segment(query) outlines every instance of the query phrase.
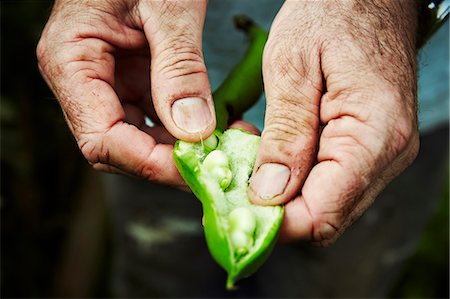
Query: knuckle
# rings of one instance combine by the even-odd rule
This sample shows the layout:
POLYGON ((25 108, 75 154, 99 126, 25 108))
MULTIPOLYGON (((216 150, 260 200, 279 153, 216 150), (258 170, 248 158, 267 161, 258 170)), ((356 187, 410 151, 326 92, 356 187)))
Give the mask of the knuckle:
POLYGON ((267 99, 268 121, 277 120, 287 122, 293 122, 300 126, 300 128, 308 128, 313 131, 317 130, 319 123, 318 113, 319 108, 310 95, 305 95, 301 91, 294 93, 286 93, 273 96, 267 99))
POLYGON ((88 162, 89 164, 94 165, 100 162, 97 146, 91 140, 87 140, 81 139, 78 142, 79 149, 80 149, 82 154, 88 162))
POLYGON ((298 89, 307 86, 315 90, 321 91, 322 77, 319 65, 319 55, 316 46, 313 45, 308 47, 300 46, 303 42, 298 40, 298 38, 293 37, 291 38, 275 39, 269 40, 264 49, 263 56, 263 68, 264 76, 272 79, 276 84, 279 82, 286 82, 286 85, 291 86, 298 89))
POLYGON ((275 76, 279 76, 284 77, 290 74, 290 73, 293 68, 297 69, 297 73, 304 73, 305 68, 303 67, 304 61, 303 51, 301 51, 296 47, 294 43, 289 40, 283 40, 281 41, 274 41, 276 42, 268 41, 268 42, 264 49, 263 55, 263 59, 264 71, 269 73, 275 76))
POLYGON ((139 167, 137 172, 138 176, 145 179, 145 180, 152 181, 156 181, 160 176, 160 174, 152 167, 148 165, 148 163, 143 162, 141 166, 139 167))
POLYGON ((203 57, 200 49, 188 37, 181 35, 176 38, 169 40, 164 47, 159 53, 156 59, 155 71, 167 78, 171 78, 184 76, 201 73, 206 73, 206 68, 203 61, 203 57))
POLYGON ((86 134, 78 140, 78 145, 83 155, 90 165, 94 165, 98 163, 106 164, 110 164, 110 156, 109 149, 105 145, 103 139, 95 133, 90 134, 86 134))
POLYGON ((419 135, 420 134, 416 133, 413 138, 412 141, 411 155, 410 156, 411 162, 418 156, 420 149, 420 140, 419 135))
POLYGON ((263 132, 263 138, 267 139, 276 140, 284 140, 290 143, 298 137, 296 136, 312 136, 311 132, 315 131, 314 125, 304 119, 289 119, 285 117, 281 116, 273 116, 268 118, 266 122, 266 128, 263 132))
MULTIPOLYGON (((139 5, 141 5, 141 13, 150 11, 154 19, 158 19, 158 26, 162 29, 172 31, 173 29, 188 26, 194 26, 201 27, 202 19, 200 18, 206 9, 207 4, 207 0, 199 0, 195 1, 140 1, 139 5)), ((147 13, 144 13, 144 15, 151 16, 147 13)), ((147 21, 151 21, 150 17, 147 21)))
POLYGON ((305 135, 314 136, 318 132, 319 120, 317 114, 318 107, 308 102, 288 97, 281 98, 268 100, 267 105, 266 128, 263 133, 266 137, 274 135, 272 137, 281 136, 288 138, 305 135))
POLYGON ((281 56, 283 56, 283 54, 287 50, 282 48, 287 47, 286 42, 280 41, 274 41, 273 39, 269 38, 269 39, 264 47, 263 56, 263 61, 269 63, 274 60, 281 56))
POLYGON ((174 18, 178 18, 184 15, 186 11, 186 9, 184 6, 177 2, 176 2, 167 1, 162 4, 161 11, 161 17, 169 17, 173 19, 174 18))
POLYGON ((45 46, 45 41, 41 38, 38 43, 36 49, 36 56, 39 64, 40 63, 45 60, 45 51, 46 53, 45 46))
POLYGON ((418 143, 417 136, 418 136, 417 129, 413 124, 408 118, 401 118, 400 116, 397 120, 393 128, 393 133, 394 137, 393 140, 395 140, 394 145, 394 153, 399 155, 409 149, 413 143, 418 143))
POLYGON ((141 160, 133 170, 133 174, 139 177, 149 181, 157 181, 161 176, 161 174, 165 171, 156 167, 156 162, 155 164, 153 160, 154 154, 154 148, 152 149, 148 148, 148 153, 144 154, 145 158, 141 160))
POLYGON ((334 243, 343 233, 357 218, 352 218, 355 207, 358 205, 358 199, 361 198, 361 191, 355 189, 354 183, 351 179, 338 187, 342 190, 348 187, 348 191, 345 191, 339 195, 335 200, 324 202, 320 206, 308 205, 311 227, 311 242, 321 246, 328 246, 334 243))
POLYGON ((38 67, 41 72, 41 73, 45 73, 47 68, 48 63, 50 62, 49 57, 47 43, 44 37, 41 37, 36 47, 36 55, 38 67))
POLYGON ((335 241, 340 237, 339 227, 332 223, 328 221, 318 220, 320 219, 314 219, 313 226, 312 242, 322 247, 327 247, 335 243, 335 241))
POLYGON ((399 91, 397 87, 391 86, 391 84, 383 81, 379 88, 375 90, 375 98, 381 100, 379 104, 379 110, 384 116, 387 122, 385 123, 392 125, 394 135, 393 137, 398 140, 399 147, 406 147, 413 137, 413 136, 417 131, 417 114, 414 108, 414 100, 403 92, 399 91))
POLYGON ((406 155, 405 163, 407 166, 413 163, 413 162, 419 154, 420 144, 419 134, 417 133, 416 133, 412 135, 411 140, 408 147, 406 155))
POLYGON ((387 129, 387 131, 385 143, 387 143, 389 151, 394 159, 398 157, 406 157, 408 164, 412 162, 418 153, 419 143, 419 135, 417 123, 417 115, 415 111, 413 112, 410 105, 405 104, 409 101, 399 93, 391 92, 394 97, 390 100, 391 104, 391 109, 382 112, 386 114, 385 118, 388 117, 384 125, 387 129))
POLYGON ((274 151, 280 153, 294 164, 301 161, 312 161, 315 152, 316 142, 318 138, 318 120, 311 115, 305 115, 298 117, 293 117, 287 113, 289 113, 289 109, 279 109, 276 115, 266 116, 266 126, 262 134, 262 138, 269 152, 273 153, 274 151))
POLYGON ((58 81, 60 77, 64 71, 65 64, 61 62, 61 52, 55 52, 55 46, 49 46, 47 39, 43 36, 38 43, 36 50, 37 65, 39 70, 46 80, 54 81, 58 81))

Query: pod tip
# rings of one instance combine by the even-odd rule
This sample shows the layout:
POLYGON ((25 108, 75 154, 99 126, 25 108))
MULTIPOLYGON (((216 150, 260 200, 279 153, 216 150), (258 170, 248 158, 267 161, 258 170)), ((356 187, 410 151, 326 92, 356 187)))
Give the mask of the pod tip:
POLYGON ((226 289, 229 291, 233 291, 237 290, 237 287, 235 285, 235 279, 231 276, 233 275, 228 275, 227 281, 226 284, 226 289))
POLYGON ((254 25, 254 21, 249 17, 245 15, 237 15, 233 17, 233 20, 235 27, 246 32, 254 25))

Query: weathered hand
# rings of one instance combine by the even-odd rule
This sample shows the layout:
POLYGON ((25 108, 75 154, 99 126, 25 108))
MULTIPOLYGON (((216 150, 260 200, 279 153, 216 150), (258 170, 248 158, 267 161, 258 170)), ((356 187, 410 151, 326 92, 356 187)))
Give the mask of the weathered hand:
POLYGON ((51 16, 44 30, 37 49, 40 70, 59 101, 70 128, 73 133, 84 156, 96 169, 124 172, 151 180, 172 184, 184 184, 174 165, 172 157, 172 145, 166 144, 173 140, 172 136, 189 141, 197 141, 210 135, 215 127, 214 109, 208 79, 201 49, 202 31, 206 8, 206 1, 128 1, 124 0, 104 1, 84 1, 60 0, 55 3, 51 16), (158 126, 153 127, 145 126, 144 115, 148 115, 158 126))
POLYGON ((417 124, 415 41, 416 21, 417 15, 414 1, 371 0, 367 1, 287 1, 278 14, 272 26, 264 54, 263 71, 267 101, 266 117, 261 146, 248 192, 253 202, 265 205, 279 204, 287 202, 283 234, 286 238, 307 239, 325 246, 332 242, 369 207, 375 198, 387 184, 414 160, 419 148, 417 124))

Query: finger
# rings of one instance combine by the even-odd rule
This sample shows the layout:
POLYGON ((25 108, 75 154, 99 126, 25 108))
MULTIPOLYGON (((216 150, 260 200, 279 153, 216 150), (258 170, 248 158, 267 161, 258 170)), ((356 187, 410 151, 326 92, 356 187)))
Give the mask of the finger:
MULTIPOLYGON (((95 93, 79 95, 79 102, 88 103, 97 100, 100 104, 94 110, 81 106, 69 111, 69 114, 83 115, 89 119, 83 122, 86 127, 75 130, 79 147, 88 161, 93 164, 99 163, 107 164, 133 175, 153 181, 176 185, 182 180, 173 162, 172 155, 172 146, 159 144, 150 136, 135 126, 124 122, 125 115, 111 87, 103 81, 94 80, 84 86, 89 90, 95 90, 95 93), (93 99, 88 96, 93 95, 93 99)), ((74 116, 69 116, 68 119, 74 119, 74 116)))
POLYGON ((301 187, 314 161, 315 152, 319 127, 318 104, 321 93, 321 76, 319 59, 317 55, 301 46, 300 41, 277 37, 273 27, 263 55, 263 75, 267 101, 265 123, 260 147, 248 192, 252 202, 263 205, 273 205, 283 203, 293 198, 301 187))
POLYGON ((318 164, 314 166, 304 184, 302 190, 302 194, 286 205, 285 216, 282 233, 285 237, 293 239, 308 239, 319 245, 325 246, 334 242, 372 203, 376 197, 394 177, 413 161, 418 149, 418 134, 410 128, 403 133, 392 124, 391 128, 393 135, 386 138, 384 129, 376 129, 364 122, 349 116, 343 116, 327 122, 322 134, 318 156, 318 164), (393 140, 401 140, 393 147, 388 146, 393 140), (393 151, 398 154, 392 156, 393 151), (407 136, 406 139, 400 136, 407 136))
POLYGON ((230 128, 236 128, 244 130, 251 133, 255 135, 260 135, 260 132, 258 128, 250 123, 240 120, 236 120, 238 121, 234 121, 230 126, 230 128))
POLYGON ((94 39, 87 39, 73 45, 65 53, 67 60, 54 64, 47 64, 44 71, 51 74, 55 72, 47 68, 58 68, 58 76, 52 76, 52 85, 61 104, 65 116, 83 154, 91 164, 101 163, 110 165, 128 173, 154 181, 176 185, 183 180, 175 167, 172 157, 172 146, 157 144, 152 137, 134 126, 124 122, 125 114, 118 98, 112 87, 114 80, 112 76, 113 72, 114 60, 111 49, 107 43, 94 39), (81 60, 75 58, 85 57, 81 60))
POLYGON ((210 87, 202 52, 202 33, 207 1, 200 1, 190 0, 188 1, 144 1, 140 8, 140 12, 143 23, 145 34, 149 42, 151 53, 151 87, 153 102, 156 111, 161 121, 170 133, 177 138, 189 141, 197 141, 208 137, 213 131, 215 127, 215 116, 210 87))

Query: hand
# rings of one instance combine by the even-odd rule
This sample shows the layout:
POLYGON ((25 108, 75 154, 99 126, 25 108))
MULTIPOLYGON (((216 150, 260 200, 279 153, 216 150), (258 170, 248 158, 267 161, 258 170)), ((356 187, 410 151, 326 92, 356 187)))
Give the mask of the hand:
POLYGON ((184 183, 173 163, 172 148, 173 136, 188 141, 197 141, 210 135, 215 127, 215 117, 210 88, 201 48, 202 32, 206 9, 206 1, 131 1, 125 0, 103 1, 85 1, 61 0, 56 2, 37 49, 40 71, 59 101, 70 128, 83 154, 94 168, 114 172, 123 172, 155 181, 177 185, 184 183), (144 115, 149 116, 157 126, 151 127, 145 125, 144 115))
POLYGON ((250 184, 249 195, 254 203, 265 205, 286 203, 285 216, 282 233, 285 238, 307 239, 322 245, 330 244, 371 205, 375 198, 389 182, 413 161, 418 151, 419 144, 417 124, 415 40, 417 14, 414 1, 371 0, 367 1, 286 1, 273 23, 264 53, 263 70, 267 102, 266 118, 260 150, 250 184))

